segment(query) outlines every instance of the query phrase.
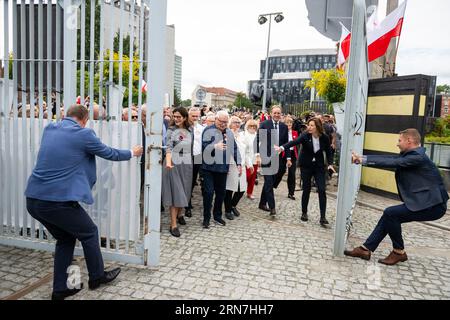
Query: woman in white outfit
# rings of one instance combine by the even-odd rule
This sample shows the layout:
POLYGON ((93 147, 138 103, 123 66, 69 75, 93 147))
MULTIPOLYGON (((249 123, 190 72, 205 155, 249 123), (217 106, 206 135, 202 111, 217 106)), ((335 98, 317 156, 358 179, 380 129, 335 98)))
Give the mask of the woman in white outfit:
POLYGON ((251 156, 253 166, 246 169, 247 185, 247 198, 254 200, 253 192, 255 184, 257 177, 258 166, 256 156, 256 133, 258 129, 258 122, 252 119, 248 120, 245 126, 244 139, 245 137, 246 142, 250 147, 250 158, 251 156))
MULTIPOLYGON (((247 188, 246 174, 240 174, 237 165, 232 158, 229 168, 226 185, 226 193, 224 201, 225 207, 225 217, 230 220, 234 220, 234 216, 238 217, 240 214, 236 207, 245 192, 247 188)), ((239 132, 241 121, 238 117, 232 116, 229 123, 229 127, 234 135, 241 158, 241 163, 247 167, 245 168, 253 168, 252 155, 253 145, 248 144, 243 132, 239 132)))

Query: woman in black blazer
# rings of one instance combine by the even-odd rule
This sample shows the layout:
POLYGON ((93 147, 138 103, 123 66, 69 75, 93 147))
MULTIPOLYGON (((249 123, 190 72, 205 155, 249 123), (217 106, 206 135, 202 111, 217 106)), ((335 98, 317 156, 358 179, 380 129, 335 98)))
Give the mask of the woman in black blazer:
MULTIPOLYGON (((308 126, 307 131, 298 138, 278 148, 279 153, 294 146, 303 145, 299 157, 299 163, 301 170, 301 176, 303 188, 302 201, 302 212, 301 221, 308 221, 308 217, 307 212, 311 188, 311 180, 313 176, 318 187, 320 211, 320 223, 323 227, 329 224, 326 218, 326 203, 325 180, 326 171, 331 167, 328 164, 331 157, 331 151, 330 140, 324 131, 321 121, 316 118, 308 120, 308 126)), ((291 165, 288 161, 287 166, 291 165)))

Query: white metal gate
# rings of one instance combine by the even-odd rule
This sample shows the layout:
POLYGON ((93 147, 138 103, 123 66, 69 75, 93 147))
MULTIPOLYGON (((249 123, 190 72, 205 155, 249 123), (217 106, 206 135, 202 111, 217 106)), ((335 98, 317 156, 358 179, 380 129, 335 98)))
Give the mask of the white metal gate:
POLYGON ((361 166, 351 165, 351 152, 354 151, 362 155, 364 140, 365 124, 368 93, 369 69, 367 49, 366 10, 365 0, 355 0, 353 6, 352 36, 348 69, 347 88, 345 102, 345 112, 344 131, 342 134, 342 141, 340 164, 338 193, 334 243, 333 253, 338 256, 343 256, 344 251, 347 238, 351 227, 353 210, 356 204, 356 200, 360 185, 361 175, 361 166))
MULTIPOLYGON (((95 203, 85 208, 99 228, 104 259, 153 265, 159 264, 160 236, 160 212, 162 107, 164 102, 164 82, 166 0, 119 1, 92 0, 26 1, 3 0, 2 32, 4 36, 2 64, 4 68, 0 83, 0 244, 4 244, 43 250, 55 250, 49 232, 27 214, 24 193, 27 180, 35 163, 43 128, 51 121, 60 121, 66 108, 76 102, 89 105, 90 115, 88 126, 94 129, 103 142, 116 148, 129 149, 134 145, 146 143, 145 165, 134 159, 128 162, 115 163, 97 159, 97 182, 93 191, 95 203), (128 119, 122 122, 122 108, 129 108, 128 119), (144 76, 148 85, 146 98, 142 89, 144 76), (128 48, 123 50, 129 36, 128 48)), ((81 247, 76 247, 76 254, 82 254, 81 247)))

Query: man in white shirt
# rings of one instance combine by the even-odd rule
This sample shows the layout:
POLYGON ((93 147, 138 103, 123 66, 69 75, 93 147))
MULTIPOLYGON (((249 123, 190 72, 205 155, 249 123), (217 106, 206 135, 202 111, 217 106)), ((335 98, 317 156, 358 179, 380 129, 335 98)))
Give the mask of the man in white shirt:
MULTIPOLYGON (((192 190, 196 184, 197 186, 197 178, 200 172, 200 178, 201 176, 200 170, 202 163, 202 135, 204 128, 199 122, 200 116, 200 111, 198 107, 193 107, 189 109, 189 118, 192 123, 192 127, 194 134, 193 153, 193 171, 192 190)), ((185 208, 185 217, 192 217, 192 204, 190 200, 189 206, 185 208)), ((192 199, 192 192, 191 197, 192 199)))

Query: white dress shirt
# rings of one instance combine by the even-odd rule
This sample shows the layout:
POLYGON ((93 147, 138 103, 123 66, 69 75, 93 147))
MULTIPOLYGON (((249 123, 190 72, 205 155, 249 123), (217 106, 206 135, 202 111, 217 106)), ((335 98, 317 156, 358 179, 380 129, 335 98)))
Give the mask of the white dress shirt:
POLYGON ((320 149, 320 142, 319 138, 315 138, 313 135, 312 139, 313 143, 313 147, 314 153, 317 153, 320 149))
POLYGON ((202 152, 202 134, 205 127, 198 123, 196 123, 193 127, 194 131, 194 135, 193 152, 193 156, 196 156, 201 154, 202 152))

